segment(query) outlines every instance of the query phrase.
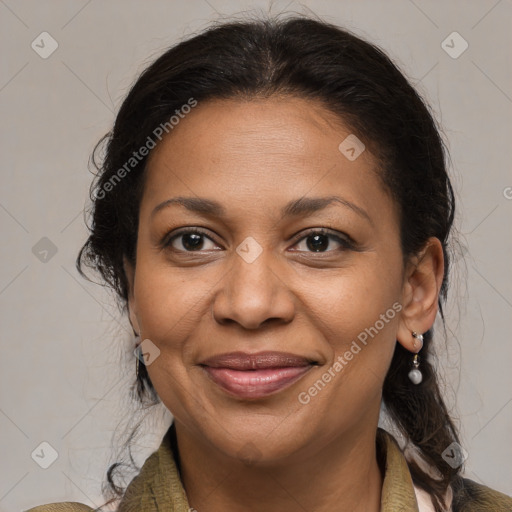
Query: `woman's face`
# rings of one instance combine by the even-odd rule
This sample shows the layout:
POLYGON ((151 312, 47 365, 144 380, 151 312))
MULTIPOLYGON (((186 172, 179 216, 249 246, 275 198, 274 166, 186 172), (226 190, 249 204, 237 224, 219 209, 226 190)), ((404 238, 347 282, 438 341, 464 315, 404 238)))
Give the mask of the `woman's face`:
POLYGON ((158 395, 180 424, 195 436, 229 456, 274 461, 307 456, 341 436, 358 435, 366 429, 375 429, 379 412, 382 384, 390 363, 399 327, 405 287, 397 208, 376 173, 376 159, 349 139, 339 148, 352 131, 314 101, 288 97, 249 101, 227 100, 199 103, 150 154, 140 213, 136 267, 128 271, 131 282, 130 317, 149 351, 157 354, 147 368, 158 395))

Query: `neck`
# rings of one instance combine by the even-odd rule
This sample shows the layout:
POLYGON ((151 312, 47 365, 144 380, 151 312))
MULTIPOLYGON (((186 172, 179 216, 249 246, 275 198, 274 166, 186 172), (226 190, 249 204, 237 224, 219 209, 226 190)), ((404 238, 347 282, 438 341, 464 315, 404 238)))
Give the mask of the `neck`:
POLYGON ((212 512, 233 512, 241 510, 250 510, 256 512, 294 512, 298 510, 314 510, 318 512, 337 510, 349 510, 353 512, 380 512, 380 507, 383 476, 377 460, 376 435, 377 425, 344 434, 342 438, 337 438, 310 457, 304 459, 297 463, 266 466, 259 464, 249 465, 210 449, 184 429, 181 424, 175 423, 181 463, 181 477, 191 508, 212 512))

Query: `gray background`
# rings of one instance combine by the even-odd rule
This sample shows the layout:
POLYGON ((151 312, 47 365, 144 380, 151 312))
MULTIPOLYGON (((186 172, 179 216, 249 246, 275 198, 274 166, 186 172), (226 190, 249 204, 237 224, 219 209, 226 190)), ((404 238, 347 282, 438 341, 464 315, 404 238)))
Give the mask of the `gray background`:
MULTIPOLYGON (((0 511, 12 511, 51 501, 74 500, 97 506, 102 501, 100 488, 111 452, 111 433, 130 413, 129 388, 134 376, 135 359, 131 353, 130 329, 117 310, 112 296, 99 286, 83 281, 74 269, 74 259, 86 236, 83 213, 91 177, 86 165, 95 142, 109 129, 122 99, 137 73, 167 46, 205 27, 212 21, 244 10, 268 12, 269 3, 219 0, 161 1, 26 1, 0 0, 2 59, 0 73, 1 144, 2 148, 0 204, 1 245, 0 286, 1 327, 0 406, 1 450, 0 511), (48 469, 42 469, 30 455, 44 440, 54 447, 59 457, 48 469), (59 43, 56 51, 44 60, 30 45, 45 30, 59 43)), ((448 310, 447 341, 439 337, 439 359, 445 375, 447 399, 461 427, 462 439, 467 452, 466 475, 511 495, 512 423, 511 328, 512 284, 510 267, 512 206, 511 145, 511 0, 448 1, 296 1, 272 2, 272 12, 313 10, 318 16, 348 28, 382 46, 392 56, 432 106, 444 130, 453 159, 452 173, 459 204, 457 226, 466 249, 456 248, 457 261, 448 310), (450 57, 440 44, 456 30, 470 45, 458 58, 450 57)), ((157 447, 171 417, 160 409, 137 444, 140 463, 157 447)), ((453 40, 454 51, 460 49, 461 41, 453 40)))

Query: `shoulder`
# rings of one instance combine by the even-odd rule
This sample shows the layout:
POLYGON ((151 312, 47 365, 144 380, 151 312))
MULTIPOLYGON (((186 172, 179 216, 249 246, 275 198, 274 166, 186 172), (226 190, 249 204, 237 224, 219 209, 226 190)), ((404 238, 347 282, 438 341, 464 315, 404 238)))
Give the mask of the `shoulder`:
POLYGON ((459 477, 452 485, 453 493, 453 512, 471 511, 480 512, 512 512, 512 497, 466 478, 459 477))
POLYGON ((80 503, 74 502, 61 502, 59 503, 55 503, 37 506, 29 509, 25 512, 90 512, 94 510, 94 509, 86 505, 80 503))

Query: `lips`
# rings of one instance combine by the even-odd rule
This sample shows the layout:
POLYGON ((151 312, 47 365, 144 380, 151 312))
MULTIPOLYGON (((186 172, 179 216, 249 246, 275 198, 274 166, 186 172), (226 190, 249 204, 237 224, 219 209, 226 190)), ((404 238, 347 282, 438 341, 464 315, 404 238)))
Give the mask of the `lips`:
POLYGON ((264 352, 253 354, 241 352, 233 352, 212 357, 199 364, 211 380, 229 394, 245 399, 253 399, 262 398, 276 393, 289 387, 312 369, 316 362, 305 357, 283 352, 264 352))
POLYGON ((228 368, 236 370, 250 370, 274 368, 297 367, 303 367, 315 362, 305 357, 299 356, 291 353, 277 352, 263 352, 252 354, 241 352, 232 352, 215 356, 205 360, 201 364, 209 367, 218 368, 228 368))

